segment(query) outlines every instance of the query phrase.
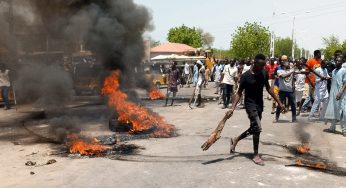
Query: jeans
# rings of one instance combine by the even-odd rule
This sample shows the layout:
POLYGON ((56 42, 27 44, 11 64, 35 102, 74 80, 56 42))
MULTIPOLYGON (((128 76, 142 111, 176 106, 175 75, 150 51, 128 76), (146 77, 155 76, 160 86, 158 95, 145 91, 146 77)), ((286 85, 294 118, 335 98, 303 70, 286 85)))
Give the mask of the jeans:
POLYGON ((224 87, 223 98, 224 106, 227 107, 230 103, 231 95, 233 92, 233 85, 225 84, 224 83, 224 87))
POLYGON ((4 103, 4 105, 6 108, 10 108, 9 97, 9 91, 10 87, 6 86, 2 86, 1 89, 1 95, 3 99, 4 103))
MULTIPOLYGON (((292 115, 292 121, 295 121, 296 119, 296 109, 295 96, 294 92, 291 92, 279 91, 279 98, 282 103, 284 103, 284 102, 287 97, 290 107, 291 105, 292 115)), ((276 111, 276 118, 278 121, 281 111, 281 109, 279 105, 278 104, 276 111)))
POLYGON ((314 87, 313 89, 310 85, 309 88, 309 95, 306 99, 302 106, 303 109, 307 109, 309 105, 310 101, 311 102, 311 106, 314 102, 314 95, 313 97, 314 93, 314 87))

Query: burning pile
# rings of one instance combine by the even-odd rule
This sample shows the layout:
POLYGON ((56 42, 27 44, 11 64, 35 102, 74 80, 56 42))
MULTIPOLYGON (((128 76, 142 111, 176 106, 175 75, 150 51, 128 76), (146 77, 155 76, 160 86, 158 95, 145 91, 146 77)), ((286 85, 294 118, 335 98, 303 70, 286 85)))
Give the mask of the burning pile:
POLYGON ((174 136, 175 132, 174 126, 166 123, 163 118, 144 108, 139 106, 132 102, 128 100, 127 94, 120 90, 120 82, 119 84, 120 71, 113 71, 110 76, 105 79, 104 84, 102 91, 102 95, 108 96, 108 105, 116 111, 118 115, 118 121, 124 123, 131 122, 132 126, 130 133, 133 134, 143 132, 150 132, 150 136, 155 137, 169 137, 174 136))
POLYGON ((111 147, 100 144, 98 140, 94 138, 90 143, 86 142, 85 140, 81 138, 76 134, 71 134, 67 136, 68 140, 69 152, 73 154, 79 154, 89 156, 100 156, 104 154, 107 150, 111 148, 111 147))
MULTIPOLYGON (((306 160, 299 158, 298 157, 295 161, 295 164, 289 166, 291 166, 306 167, 321 170, 325 170, 327 169, 327 165, 325 163, 317 161, 306 160)), ((300 145, 296 147, 296 152, 299 154, 309 154, 310 149, 309 144, 305 143, 305 144, 300 145)))
POLYGON ((162 99, 166 97, 165 96, 159 89, 152 89, 149 93, 149 98, 152 100, 162 99))
POLYGON ((327 169, 327 165, 325 163, 321 162, 313 162, 305 160, 300 159, 296 159, 296 165, 299 166, 311 168, 322 170, 326 170, 327 169))
POLYGON ((296 148, 296 149, 299 154, 305 154, 309 153, 310 149, 309 145, 307 144, 303 144, 299 146, 296 148))

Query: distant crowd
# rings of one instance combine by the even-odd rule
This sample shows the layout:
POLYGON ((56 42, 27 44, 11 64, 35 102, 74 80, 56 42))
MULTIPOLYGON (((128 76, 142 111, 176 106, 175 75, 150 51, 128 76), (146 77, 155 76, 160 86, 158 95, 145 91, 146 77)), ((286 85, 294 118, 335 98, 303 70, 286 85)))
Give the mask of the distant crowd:
MULTIPOLYGON (((346 136, 346 55, 341 51, 336 51, 332 59, 321 59, 321 51, 317 50, 314 53, 314 57, 308 60, 304 58, 296 59, 292 59, 285 55, 278 58, 267 58, 265 67, 264 68, 268 75, 269 82, 271 89, 285 106, 287 111, 291 110, 292 116, 292 122, 296 122, 298 116, 302 113, 309 113, 308 118, 309 121, 323 121, 331 124, 330 128, 324 131, 335 133, 337 123, 340 123, 343 136, 346 136)), ((237 92, 241 76, 246 72, 250 70, 254 63, 254 59, 248 58, 240 60, 232 59, 214 60, 214 65, 210 66, 200 61, 195 62, 193 67, 186 63, 179 72, 175 62, 169 71, 167 71, 168 79, 168 91, 166 101, 166 106, 171 93, 173 93, 173 99, 171 105, 173 105, 174 99, 178 90, 178 86, 183 87, 193 85, 195 89, 193 100, 194 106, 203 107, 203 101, 201 95, 202 88, 210 87, 210 82, 214 82, 215 94, 219 95, 219 104, 222 104, 222 109, 230 108, 232 101, 232 96, 237 92)), ((265 98, 273 101, 271 113, 275 115, 274 122, 279 122, 282 110, 272 98, 269 94, 265 98)), ((244 108, 244 102, 243 98, 237 108, 244 108)))

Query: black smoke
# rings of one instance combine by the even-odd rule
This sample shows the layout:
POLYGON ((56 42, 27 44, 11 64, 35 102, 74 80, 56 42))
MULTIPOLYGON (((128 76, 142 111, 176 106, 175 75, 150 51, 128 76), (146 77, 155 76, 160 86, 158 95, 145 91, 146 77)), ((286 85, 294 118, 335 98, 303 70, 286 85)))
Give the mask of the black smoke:
MULTIPOLYGON (((15 27, 15 33, 28 33, 32 32, 37 35, 34 41, 24 40, 10 32, 10 26, 8 18, 9 13, 8 9, 10 5, 5 1, 0 4, 0 45, 9 51, 8 56, 15 57, 19 57, 19 49, 24 46, 33 51, 41 44, 45 44, 47 38, 54 40, 59 47, 58 50, 64 52, 67 56, 79 50, 80 44, 84 44, 87 49, 95 53, 98 60, 102 62, 104 68, 100 74, 106 77, 111 70, 119 70, 122 72, 121 77, 122 88, 129 91, 137 87, 146 89, 150 89, 151 83, 145 80, 143 72, 141 70, 141 65, 144 55, 144 44, 142 36, 145 31, 152 29, 150 12, 144 7, 136 4, 131 0, 13 0, 15 27)), ((49 113, 49 117, 54 117, 54 127, 59 127, 58 124, 73 125, 75 121, 75 116, 68 118, 68 114, 64 114, 64 107, 71 102, 73 98, 73 83, 70 75, 65 72, 62 64, 56 65, 49 59, 39 63, 22 58, 18 64, 17 59, 7 63, 17 75, 16 84, 17 96, 19 100, 24 102, 30 101, 43 108, 49 113), (56 118, 61 117, 63 121, 56 118)))

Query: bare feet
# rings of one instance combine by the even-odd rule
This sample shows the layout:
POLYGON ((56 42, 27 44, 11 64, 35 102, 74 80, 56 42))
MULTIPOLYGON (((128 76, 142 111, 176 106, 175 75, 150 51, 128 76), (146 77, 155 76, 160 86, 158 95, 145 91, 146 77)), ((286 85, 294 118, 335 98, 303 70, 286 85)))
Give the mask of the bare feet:
POLYGON ((253 159, 252 159, 255 164, 262 166, 264 166, 264 162, 258 154, 256 154, 253 159))
POLYGON ((235 148, 237 144, 238 143, 234 141, 236 141, 236 138, 231 138, 230 141, 230 154, 231 154, 235 152, 235 148))

